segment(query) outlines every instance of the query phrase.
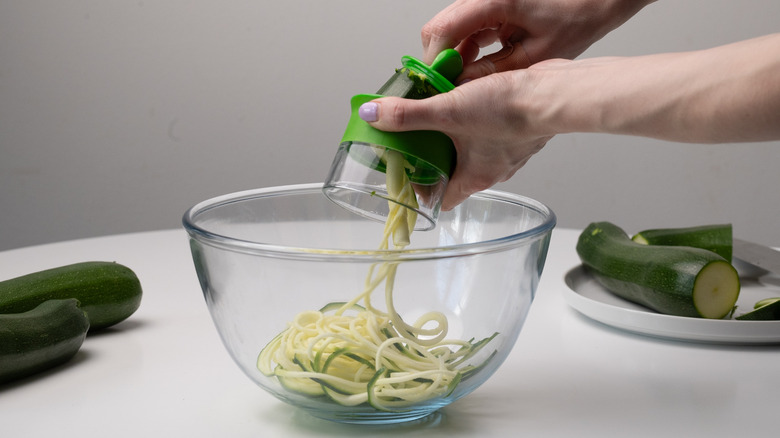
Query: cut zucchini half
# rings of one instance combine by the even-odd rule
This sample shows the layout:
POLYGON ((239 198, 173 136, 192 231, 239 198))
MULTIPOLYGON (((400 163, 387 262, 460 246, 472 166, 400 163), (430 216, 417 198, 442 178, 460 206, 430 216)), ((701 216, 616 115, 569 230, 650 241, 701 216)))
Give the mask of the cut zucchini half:
POLYGON ((727 260, 711 251, 687 246, 659 246, 640 244, 632 241, 622 229, 610 222, 597 222, 589 225, 580 235, 576 249, 584 266, 603 287, 618 296, 662 313, 670 315, 716 319, 724 318, 732 311, 740 292, 740 283, 737 271, 727 260))

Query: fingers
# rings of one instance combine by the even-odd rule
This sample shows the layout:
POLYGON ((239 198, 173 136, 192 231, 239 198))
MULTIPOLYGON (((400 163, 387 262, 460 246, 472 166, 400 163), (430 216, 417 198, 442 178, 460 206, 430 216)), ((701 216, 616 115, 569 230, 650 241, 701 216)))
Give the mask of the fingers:
POLYGON ((402 131, 427 130, 435 129, 441 131, 447 128, 447 117, 445 116, 448 97, 446 93, 420 100, 406 99, 395 97, 384 97, 361 105, 359 112, 361 119, 369 123, 374 127, 380 130, 393 132, 402 131))
POLYGON ((484 187, 477 184, 473 176, 469 175, 468 172, 464 171, 456 166, 451 179, 448 183, 446 191, 442 199, 442 210, 447 211, 451 210, 467 199, 471 195, 487 188, 493 184, 484 185, 484 187))
POLYGON ((458 151, 457 163, 449 181, 442 202, 442 210, 449 211, 468 198, 470 195, 489 188, 505 178, 504 162, 491 154, 483 144, 466 141, 460 142, 456 147, 458 151))
POLYGON ((531 61, 521 42, 519 42, 512 44, 507 44, 499 51, 485 56, 478 60, 466 66, 459 78, 460 82, 467 79, 474 79, 498 72, 527 68, 531 65, 531 61))
MULTIPOLYGON (((477 164, 473 169, 470 163, 460 163, 461 154, 459 156, 459 161, 447 186, 445 194, 442 200, 442 210, 447 211, 451 210, 464 201, 473 194, 487 189, 511 176, 503 177, 495 173, 496 169, 501 167, 501 163, 493 163, 492 167, 488 162, 484 168, 477 164)), ((466 156, 464 161, 469 161, 466 156)))
POLYGON ((458 0, 439 12, 436 16, 423 26, 421 34, 424 52, 423 61, 430 64, 439 53, 448 48, 454 48, 472 35, 487 30, 494 30, 500 28, 505 14, 501 12, 499 2, 486 2, 482 0, 458 0))
POLYGON ((451 210, 464 201, 472 194, 477 192, 469 193, 454 186, 459 182, 456 180, 452 180, 449 184, 442 200, 442 204, 441 211, 449 211, 451 210))
MULTIPOLYGON (((392 97, 386 97, 362 104, 358 112, 362 120, 366 121, 379 130, 393 132, 399 131, 430 130, 444 131, 441 114, 439 120, 434 120, 432 114, 436 114, 438 110, 437 104, 431 105, 429 103, 442 94, 421 100, 415 100, 392 97)), ((457 166, 443 198, 442 207, 445 211, 450 210, 480 189, 471 189, 474 182, 469 176, 460 172, 457 166)))
POLYGON ((486 62, 491 62, 495 67, 496 71, 506 71, 530 67, 531 61, 521 42, 517 42, 515 43, 507 44, 499 51, 482 58, 486 62))
POLYGON ((470 151, 479 150, 484 151, 486 147, 474 144, 465 145, 461 143, 458 149, 458 161, 442 200, 442 211, 450 211, 473 194, 491 188, 497 183, 507 181, 530 160, 533 155, 544 147, 551 137, 546 137, 534 140, 525 146, 514 144, 504 146, 507 150, 518 149, 522 151, 518 161, 506 160, 506 154, 490 155, 474 154, 470 151))
POLYGON ((472 35, 460 42, 456 48, 461 55, 463 59, 464 64, 467 65, 475 61, 479 55, 482 48, 486 47, 500 40, 496 31, 494 30, 484 30, 472 35))

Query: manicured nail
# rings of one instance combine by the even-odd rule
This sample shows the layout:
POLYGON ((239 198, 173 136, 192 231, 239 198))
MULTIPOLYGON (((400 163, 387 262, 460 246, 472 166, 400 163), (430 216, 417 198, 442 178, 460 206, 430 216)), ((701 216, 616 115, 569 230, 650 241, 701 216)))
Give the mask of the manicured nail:
POLYGON ((378 109, 379 105, 374 102, 368 102, 361 105, 358 112, 359 116, 363 121, 370 122, 374 122, 378 120, 378 109))

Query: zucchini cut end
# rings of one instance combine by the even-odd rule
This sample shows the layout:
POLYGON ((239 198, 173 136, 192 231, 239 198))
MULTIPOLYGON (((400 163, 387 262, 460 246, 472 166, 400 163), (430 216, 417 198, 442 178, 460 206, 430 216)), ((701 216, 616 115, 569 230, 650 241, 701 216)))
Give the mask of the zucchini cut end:
POLYGON ((649 242, 640 232, 632 237, 632 241, 636 243, 645 245, 649 245, 649 242))
POLYGON ((702 268, 696 278, 693 290, 693 305, 702 318, 721 319, 731 312, 738 298, 740 290, 740 281, 736 269, 729 263, 725 261, 713 261, 702 268))

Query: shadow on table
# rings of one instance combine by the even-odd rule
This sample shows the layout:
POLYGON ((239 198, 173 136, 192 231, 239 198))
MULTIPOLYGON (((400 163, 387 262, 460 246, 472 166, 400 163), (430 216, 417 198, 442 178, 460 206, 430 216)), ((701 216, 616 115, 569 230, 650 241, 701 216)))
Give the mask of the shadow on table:
POLYGON ((83 344, 79 349, 74 356, 65 362, 29 375, 4 382, 0 382, 0 393, 12 390, 39 380, 44 380, 52 376, 65 372, 71 368, 77 367, 82 363, 87 361, 96 354, 96 351, 90 351, 90 339, 114 336, 118 335, 122 333, 131 332, 145 326, 149 326, 149 320, 137 319, 128 319, 113 326, 108 327, 95 331, 88 332, 83 344))
MULTIPOLYGON (((478 392, 463 398, 448 406, 428 416, 418 420, 393 424, 368 425, 348 424, 328 421, 314 417, 300 409, 293 408, 284 404, 278 404, 275 408, 265 411, 261 421, 275 423, 285 429, 295 430, 302 435, 333 436, 345 437, 360 436, 374 436, 423 435, 429 438, 441 436, 452 437, 467 436, 471 437, 480 435, 479 424, 487 419, 494 416, 497 421, 504 421, 508 418, 513 418, 518 413, 499 412, 484 407, 488 405, 478 392)), ((512 406, 510 402, 505 406, 512 406)))
POLYGON ((43 380, 64 372, 70 368, 77 367, 82 363, 88 360, 92 354, 84 349, 80 349, 73 357, 66 362, 48 369, 40 371, 36 373, 9 381, 0 383, 0 393, 13 390, 26 385, 34 381, 43 380))
POLYGON ((87 335, 87 339, 115 335, 139 329, 141 327, 148 326, 151 322, 148 320, 137 318, 135 318, 131 317, 114 325, 96 330, 89 331, 87 335))

